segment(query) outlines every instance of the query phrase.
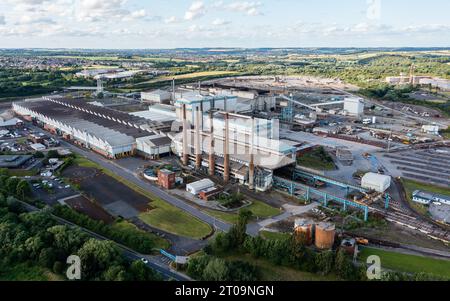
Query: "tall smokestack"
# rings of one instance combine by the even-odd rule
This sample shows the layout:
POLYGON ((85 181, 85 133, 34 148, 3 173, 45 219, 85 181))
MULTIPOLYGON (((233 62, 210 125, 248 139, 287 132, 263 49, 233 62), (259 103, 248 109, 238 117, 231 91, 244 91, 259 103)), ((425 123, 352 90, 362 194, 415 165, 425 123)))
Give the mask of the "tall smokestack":
POLYGON ((202 111, 200 111, 198 106, 197 105, 196 112, 195 132, 195 142, 196 162, 196 169, 200 169, 201 167, 202 158, 201 141, 200 128, 201 130, 201 121, 200 119, 202 111))
POLYGON ((176 99, 175 92, 175 78, 173 78, 172 83, 172 101, 175 102, 175 97, 176 99))
POLYGON ((186 113, 186 106, 184 103, 182 106, 183 113, 182 111, 183 117, 183 151, 182 149, 183 154, 182 161, 183 161, 183 165, 187 166, 188 164, 189 157, 188 152, 188 125, 186 113))
POLYGON ((249 172, 249 187, 252 191, 254 188, 254 174, 255 170, 254 161, 254 129, 255 131, 254 124, 254 118, 252 117, 251 131, 250 138, 251 136, 250 147, 250 153, 249 172))
POLYGON ((224 182, 228 184, 230 177, 230 166, 229 147, 229 117, 228 113, 225 113, 225 126, 224 145, 224 182))
POLYGON ((215 174, 215 159, 214 140, 214 136, 213 117, 213 111, 211 110, 209 111, 210 127, 210 141, 209 160, 209 174, 210 176, 214 176, 215 174))

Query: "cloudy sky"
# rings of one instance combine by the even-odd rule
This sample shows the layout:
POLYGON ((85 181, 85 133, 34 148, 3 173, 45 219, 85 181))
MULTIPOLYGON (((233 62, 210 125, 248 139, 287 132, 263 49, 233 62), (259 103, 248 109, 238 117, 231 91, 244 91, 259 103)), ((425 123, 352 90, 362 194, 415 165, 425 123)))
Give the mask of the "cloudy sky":
POLYGON ((431 46, 450 47, 450 1, 446 0, 273 0, 248 1, 228 0, 0 0, 0 48, 20 47, 65 48, 169 48, 192 47, 390 47, 410 46, 425 47, 431 46))

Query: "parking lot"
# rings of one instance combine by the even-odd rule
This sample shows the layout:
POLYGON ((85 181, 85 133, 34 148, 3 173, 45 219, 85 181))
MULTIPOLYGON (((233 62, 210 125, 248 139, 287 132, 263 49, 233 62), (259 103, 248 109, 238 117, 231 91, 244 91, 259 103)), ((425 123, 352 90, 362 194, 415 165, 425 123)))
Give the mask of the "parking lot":
POLYGON ((92 199, 104 208, 107 212, 113 216, 120 216, 126 218, 134 217, 147 210, 151 209, 149 205, 150 199, 136 192, 124 184, 120 183, 115 179, 94 168, 81 167, 77 166, 70 166, 63 171, 63 176, 68 178, 73 182, 79 185, 81 190, 91 199, 92 199))
POLYGON ((68 184, 64 183, 61 179, 57 178, 43 178, 36 178, 30 179, 33 196, 37 199, 42 201, 51 206, 57 204, 58 204, 58 200, 63 200, 66 198, 80 194, 75 190, 68 184))

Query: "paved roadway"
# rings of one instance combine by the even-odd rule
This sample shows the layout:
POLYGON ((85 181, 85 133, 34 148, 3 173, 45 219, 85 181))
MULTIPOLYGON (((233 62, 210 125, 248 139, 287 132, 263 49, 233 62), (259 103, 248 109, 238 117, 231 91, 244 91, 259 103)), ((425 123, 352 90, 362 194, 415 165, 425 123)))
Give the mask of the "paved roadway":
MULTIPOLYGON (((56 136, 46 132, 46 134, 52 136, 61 142, 61 146, 65 147, 78 154, 83 156, 92 161, 124 178, 145 190, 149 191, 156 196, 176 207, 196 217, 206 223, 213 226, 215 230, 218 230, 226 232, 231 228, 231 224, 222 221, 205 213, 199 209, 172 195, 157 186, 153 185, 137 176, 134 172, 121 166, 113 161, 105 158, 98 154, 88 150, 79 147, 65 141, 56 136)), ((261 220, 259 223, 252 223, 247 226, 247 234, 254 236, 258 235, 260 229, 264 227, 261 220)), ((278 221, 285 219, 292 215, 292 213, 282 214, 276 217, 270 218, 271 222, 274 219, 278 221)), ((42 133, 43 130, 35 126, 29 126, 42 133)))
MULTIPOLYGON (((144 257, 148 261, 147 266, 155 270, 161 274, 164 279, 174 279, 178 281, 188 281, 192 280, 187 276, 176 271, 165 265, 161 263, 158 256, 152 256, 141 254, 123 245, 116 242, 112 241, 123 253, 128 259, 133 260, 140 260, 144 257)), ((73 223, 57 216, 53 215, 52 216, 55 220, 62 224, 64 224, 81 229, 82 231, 95 238, 101 240, 110 240, 105 237, 73 223)), ((41 209, 24 202, 20 201, 25 207, 29 211, 41 211, 41 209)))
MULTIPOLYGON (((147 182, 139 177, 131 171, 109 160, 94 152, 80 148, 63 140, 56 136, 46 132, 46 134, 52 136, 60 141, 61 145, 62 146, 69 149, 73 152, 83 156, 92 161, 122 177, 143 189, 148 191, 172 205, 185 211, 207 223, 214 226, 214 228, 223 231, 228 231, 232 225, 223 222, 211 216, 204 213, 199 209, 169 194, 158 187, 147 182)), ((42 132, 43 130, 35 126, 31 126, 36 130, 42 132)))

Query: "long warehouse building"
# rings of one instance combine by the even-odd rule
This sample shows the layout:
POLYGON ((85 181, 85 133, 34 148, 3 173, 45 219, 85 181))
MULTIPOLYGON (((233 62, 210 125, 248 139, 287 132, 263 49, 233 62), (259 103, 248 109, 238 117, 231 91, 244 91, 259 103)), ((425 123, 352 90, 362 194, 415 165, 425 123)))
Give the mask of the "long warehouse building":
POLYGON ((41 100, 20 102, 13 103, 13 109, 16 113, 25 117, 30 120, 34 120, 49 131, 62 136, 97 152, 108 158, 117 158, 129 156, 138 153, 151 158, 158 157, 170 151, 171 140, 164 133, 170 129, 170 122, 155 122, 112 109, 91 105, 82 100, 54 99, 45 97, 41 100))

